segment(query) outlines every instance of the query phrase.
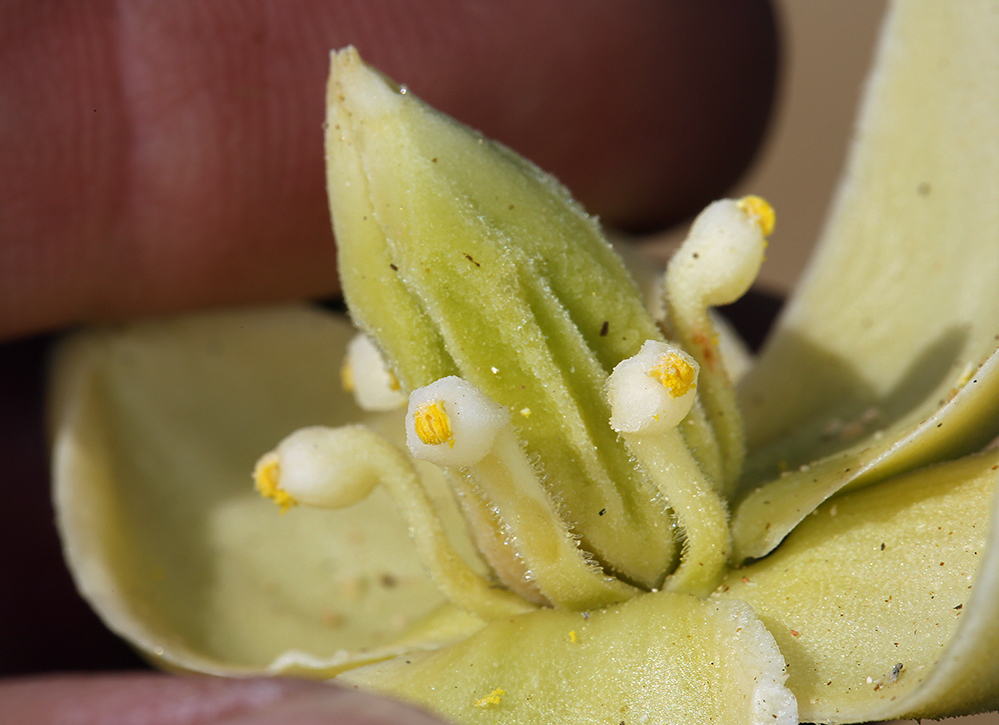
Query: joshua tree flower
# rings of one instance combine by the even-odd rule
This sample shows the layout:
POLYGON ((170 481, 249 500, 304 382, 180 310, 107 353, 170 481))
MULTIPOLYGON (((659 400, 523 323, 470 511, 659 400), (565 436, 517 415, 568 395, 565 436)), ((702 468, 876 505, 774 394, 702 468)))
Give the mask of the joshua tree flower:
POLYGON ((663 276, 663 319, 656 319, 598 227, 555 181, 516 155, 442 116, 365 66, 352 48, 335 53, 328 92, 327 161, 343 288, 359 338, 343 317, 303 308, 213 314, 83 333, 64 347, 55 377, 57 503, 68 556, 80 587, 112 627, 167 667, 230 675, 269 672, 329 678, 414 700, 461 722, 833 722, 970 713, 999 706, 999 547, 993 542, 999 453, 983 449, 999 430, 999 16, 983 4, 908 3, 895 7, 885 28, 851 160, 819 253, 763 354, 736 388, 730 380, 710 308, 742 296, 758 272, 775 214, 757 197, 715 202, 701 214, 663 276))

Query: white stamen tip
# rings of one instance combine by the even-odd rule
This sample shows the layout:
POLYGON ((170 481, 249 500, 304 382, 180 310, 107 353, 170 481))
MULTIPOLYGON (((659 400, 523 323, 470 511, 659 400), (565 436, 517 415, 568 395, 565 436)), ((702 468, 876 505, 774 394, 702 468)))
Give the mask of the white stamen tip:
POLYGON ((610 425, 617 432, 636 432, 651 426, 667 429, 678 425, 691 409, 695 399, 699 368, 695 360, 680 348, 670 343, 648 340, 636 355, 621 362, 612 371, 607 384, 607 394, 612 410, 610 425))
POLYGON ((344 387, 353 392, 357 405, 364 410, 375 412, 394 410, 405 405, 406 399, 394 374, 388 366, 382 354, 368 336, 362 333, 354 337, 348 345, 343 370, 344 387))
MULTIPOLYGON (((727 304, 741 297, 756 278, 763 260, 766 246, 765 231, 772 228, 772 209, 762 199, 752 205, 745 200, 726 199, 711 203, 695 220, 685 241, 670 264, 678 266, 676 278, 684 289, 677 291, 686 296, 702 298, 707 306, 727 304)), ((753 200, 758 197, 746 197, 753 200)))
POLYGON ((442 466, 463 467, 474 465, 490 451, 497 433, 510 422, 510 412, 492 400, 472 384, 458 377, 450 376, 413 391, 410 397, 407 415, 407 444, 413 456, 442 466))
POLYGON ((276 455, 280 476, 277 482, 280 488, 303 505, 327 508, 344 508, 355 504, 367 497, 378 481, 377 477, 368 475, 356 475, 351 467, 350 457, 343 453, 349 446, 349 439, 353 432, 351 428, 331 428, 315 426, 297 430, 280 442, 272 455, 276 455))

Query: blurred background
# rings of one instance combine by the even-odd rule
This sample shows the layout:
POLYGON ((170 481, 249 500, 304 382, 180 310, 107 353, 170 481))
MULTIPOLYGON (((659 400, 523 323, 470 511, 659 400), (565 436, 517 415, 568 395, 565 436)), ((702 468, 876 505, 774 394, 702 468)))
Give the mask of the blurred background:
MULTIPOLYGON (((783 297, 790 291, 807 262, 822 225, 844 161, 860 94, 871 62, 881 20, 886 6, 886 0, 775 0, 782 40, 782 66, 777 102, 768 137, 749 172, 731 195, 757 194, 770 201, 777 213, 777 225, 756 287, 783 297)), ((678 227, 649 241, 645 251, 654 256, 667 256, 684 237, 686 227, 678 227)))

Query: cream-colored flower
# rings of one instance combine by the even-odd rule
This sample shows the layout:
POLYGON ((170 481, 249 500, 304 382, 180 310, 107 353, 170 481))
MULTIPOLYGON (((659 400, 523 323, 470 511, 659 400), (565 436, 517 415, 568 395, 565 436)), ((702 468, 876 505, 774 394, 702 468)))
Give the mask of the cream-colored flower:
POLYGON ((56 499, 68 557, 82 591, 112 627, 167 667, 228 675, 271 673, 330 677, 415 700, 462 722, 834 722, 965 713, 999 706, 999 546, 993 544, 999 452, 979 452, 999 430, 999 17, 989 3, 906 2, 890 14, 847 173, 819 253, 766 350, 735 391, 728 381, 708 308, 742 295, 758 270, 773 211, 756 197, 715 203, 701 215, 664 277, 667 320, 657 324, 597 227, 550 177, 388 84, 348 49, 333 55, 327 135, 330 188, 345 294, 364 339, 340 316, 300 307, 203 315, 82 333, 61 350, 54 380, 56 499), (277 507, 252 491, 247 479, 257 460, 256 485, 277 507))

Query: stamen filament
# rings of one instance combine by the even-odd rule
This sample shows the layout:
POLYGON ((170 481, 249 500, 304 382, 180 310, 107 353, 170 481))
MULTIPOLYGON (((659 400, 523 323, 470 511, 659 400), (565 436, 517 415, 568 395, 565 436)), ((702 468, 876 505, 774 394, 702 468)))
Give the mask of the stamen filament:
MULTIPOLYGON (((498 619, 531 610, 533 606, 515 594, 496 587, 472 569, 459 555, 445 533, 438 514, 424 488, 419 476, 406 456, 388 441, 363 426, 357 425, 338 428, 312 427, 297 431, 280 443, 275 451, 265 456, 261 461, 276 460, 280 477, 276 483, 301 504, 329 508, 342 508, 362 500, 378 483, 383 486, 394 501, 408 528, 419 557, 444 596, 456 605, 486 620, 498 619)), ((258 470, 275 470, 258 464, 258 470)))
POLYGON ((711 204, 697 217, 686 240, 670 261, 664 280, 666 309, 671 336, 695 358, 701 367, 700 398, 716 435, 722 454, 722 493, 730 492, 740 475, 745 455, 745 443, 741 415, 737 406, 735 392, 721 359, 718 334, 707 308, 733 302, 746 292, 758 273, 766 244, 765 236, 773 230, 774 216, 772 207, 759 197, 746 197, 741 200, 723 200, 711 204))
POLYGON ((666 580, 663 589, 704 597, 716 588, 724 573, 731 549, 726 506, 706 478, 688 449, 683 438, 676 429, 665 431, 653 428, 647 432, 621 433, 629 450, 644 468, 673 511, 685 537, 680 564, 666 580))
POLYGON ((591 609, 627 600, 638 593, 637 589, 603 573, 595 564, 587 559, 558 513, 526 454, 521 448, 513 429, 511 425, 498 434, 493 449, 476 464, 463 472, 469 481, 498 512, 509 542, 522 562, 529 580, 552 605, 574 609, 591 609))
POLYGON ((627 447, 665 498, 685 536, 680 565, 666 581, 666 590, 705 596, 715 588, 722 577, 731 548, 725 504, 699 466, 677 427, 694 404, 699 374, 698 365, 688 354, 673 344, 650 340, 645 343, 639 353, 616 366, 608 381, 607 392, 612 411, 610 424, 623 438, 627 447))
MULTIPOLYGON (((407 428, 407 440, 413 456, 437 463, 460 475, 481 500, 493 509, 509 550, 519 560, 520 566, 495 566, 496 573, 520 572, 549 604, 577 609, 588 609, 626 600, 638 593, 635 588, 605 574, 585 556, 559 514, 528 456, 521 447, 507 410, 490 399, 475 386, 460 378, 448 377, 416 390, 411 396, 407 428), (427 405, 433 405, 447 420, 450 436, 446 441, 437 436, 422 435, 427 405)), ((510 582, 511 588, 518 588, 522 582, 510 582)))
POLYGON ((701 469, 717 491, 721 492, 724 475, 722 464, 722 453, 716 433, 701 402, 696 400, 687 417, 681 422, 680 429, 688 448, 697 461, 701 469))

